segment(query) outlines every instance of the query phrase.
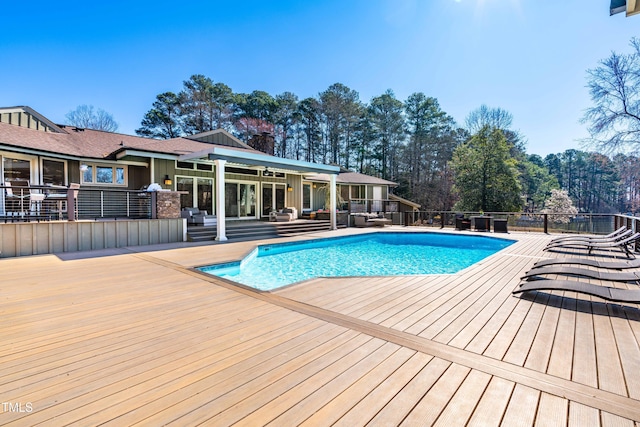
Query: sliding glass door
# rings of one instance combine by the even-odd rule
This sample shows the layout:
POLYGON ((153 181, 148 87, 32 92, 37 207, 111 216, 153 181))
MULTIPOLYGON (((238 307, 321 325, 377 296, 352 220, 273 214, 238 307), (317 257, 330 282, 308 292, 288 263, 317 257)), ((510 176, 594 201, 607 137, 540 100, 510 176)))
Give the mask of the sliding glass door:
POLYGON ((208 178, 192 177, 176 177, 176 191, 183 192, 180 196, 181 204, 181 208, 192 207, 197 207, 202 211, 206 211, 210 214, 214 214, 213 197, 213 180, 208 178))
POLYGON ((270 212, 279 210, 285 208, 285 203, 286 185, 278 183, 262 183, 262 217, 268 217, 270 212))
POLYGON ((233 218, 242 219, 256 218, 256 212, 257 208, 256 203, 256 183, 231 182, 225 182, 225 217, 233 219, 233 218))

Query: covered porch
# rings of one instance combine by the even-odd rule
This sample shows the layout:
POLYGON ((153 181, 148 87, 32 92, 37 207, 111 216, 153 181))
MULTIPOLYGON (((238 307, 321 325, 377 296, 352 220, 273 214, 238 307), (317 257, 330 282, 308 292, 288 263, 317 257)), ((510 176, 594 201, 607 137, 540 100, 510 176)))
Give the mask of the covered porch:
POLYGON ((258 152, 235 148, 215 146, 208 149, 197 152, 181 155, 178 161, 196 161, 213 163, 214 175, 215 212, 216 240, 221 241, 227 241, 226 224, 229 219, 240 219, 242 210, 248 206, 255 211, 257 203, 250 200, 260 194, 261 208, 266 210, 272 208, 263 201, 267 198, 274 199, 278 197, 276 185, 265 185, 257 181, 244 180, 233 177, 233 173, 241 168, 252 171, 259 171, 263 177, 280 174, 286 181, 282 190, 287 192, 283 195, 285 206, 292 207, 302 213, 305 194, 304 174, 315 173, 324 173, 330 176, 329 190, 330 200, 330 222, 332 231, 337 228, 336 213, 337 206, 336 175, 341 171, 339 167, 276 157, 258 152), (261 190, 256 190, 259 185, 261 190))

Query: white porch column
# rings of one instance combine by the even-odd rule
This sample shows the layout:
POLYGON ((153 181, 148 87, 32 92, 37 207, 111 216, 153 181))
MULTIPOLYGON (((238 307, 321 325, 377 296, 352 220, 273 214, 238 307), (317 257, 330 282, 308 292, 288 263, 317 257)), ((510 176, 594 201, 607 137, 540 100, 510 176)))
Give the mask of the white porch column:
POLYGON ((337 174, 330 174, 330 214, 331 230, 337 230, 337 213, 336 211, 337 207, 336 184, 336 180, 337 174))
POLYGON ((216 159, 218 160, 214 160, 215 170, 216 216, 216 236, 215 240, 220 241, 226 241, 227 239, 226 235, 225 212, 225 166, 226 160, 216 159))

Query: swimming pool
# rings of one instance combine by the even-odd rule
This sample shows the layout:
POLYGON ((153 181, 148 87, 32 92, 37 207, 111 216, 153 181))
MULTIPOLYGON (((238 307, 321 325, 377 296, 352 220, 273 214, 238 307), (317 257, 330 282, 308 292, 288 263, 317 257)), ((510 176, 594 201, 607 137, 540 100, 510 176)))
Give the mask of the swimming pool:
POLYGON ((291 284, 317 277, 372 276, 443 274, 455 273, 514 243, 513 240, 483 236, 458 235, 442 233, 431 233, 377 232, 358 235, 259 246, 241 261, 200 267, 203 272, 221 277, 261 290, 271 290, 291 284))

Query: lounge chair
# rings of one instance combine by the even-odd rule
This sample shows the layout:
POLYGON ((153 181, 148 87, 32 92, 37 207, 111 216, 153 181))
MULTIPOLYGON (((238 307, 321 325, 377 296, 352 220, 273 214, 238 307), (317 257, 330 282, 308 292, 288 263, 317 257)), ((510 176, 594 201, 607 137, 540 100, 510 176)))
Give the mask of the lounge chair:
POLYGON ((573 243, 591 243, 612 242, 619 241, 629 236, 633 233, 632 230, 626 230, 612 237, 604 238, 606 237, 598 238, 594 238, 590 240, 584 239, 576 239, 578 238, 556 241, 552 241, 548 243, 546 247, 550 248, 558 246, 562 246, 573 243))
POLYGON ((538 281, 526 282, 511 293, 515 294, 528 291, 551 290, 571 291, 599 297, 608 301, 630 303, 640 303, 640 289, 635 290, 613 288, 604 286, 590 284, 585 282, 565 280, 536 280, 538 281))
POLYGON ((608 281, 629 282, 640 284, 640 272, 622 272, 618 271, 616 272, 591 270, 584 268, 565 266, 545 266, 547 267, 533 268, 526 273, 521 279, 526 280, 530 280, 543 275, 548 275, 552 274, 576 276, 596 279, 608 281))
POLYGON ((616 261, 600 261, 590 258, 575 257, 577 258, 555 258, 540 260, 534 264, 533 268, 538 268, 546 266, 561 265, 569 264, 578 265, 589 266, 604 269, 617 270, 621 270, 633 268, 640 268, 640 258, 628 260, 616 261))
POLYGON ((591 254, 593 249, 615 249, 617 248, 623 251, 629 258, 633 258, 634 256, 630 247, 640 238, 640 233, 635 233, 630 236, 618 241, 615 240, 602 242, 581 242, 573 241, 544 248, 544 250, 565 249, 588 249, 588 254, 591 254))
POLYGON ((628 229, 624 226, 607 235, 603 236, 587 236, 575 235, 558 237, 551 240, 551 242, 558 242, 568 240, 585 240, 592 241, 605 240, 609 239, 614 238, 619 235, 624 233, 628 229))

